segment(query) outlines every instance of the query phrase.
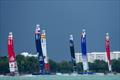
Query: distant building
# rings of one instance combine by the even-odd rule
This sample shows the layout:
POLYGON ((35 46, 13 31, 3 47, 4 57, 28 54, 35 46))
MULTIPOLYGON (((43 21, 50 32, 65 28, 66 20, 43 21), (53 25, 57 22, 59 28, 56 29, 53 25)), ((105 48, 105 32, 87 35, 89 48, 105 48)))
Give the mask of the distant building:
MULTIPOLYGON (((87 53, 88 61, 89 62, 93 63, 96 59, 99 60, 103 60, 107 62, 106 53, 107 52, 90 52, 92 53, 87 53)), ((113 59, 117 59, 120 58, 120 51, 114 51, 110 53, 111 57, 111 61, 113 59)), ((82 53, 75 53, 76 63, 82 62, 82 53)))
POLYGON ((24 52, 20 54, 23 55, 25 57, 37 57, 37 54, 29 54, 28 52, 24 52))

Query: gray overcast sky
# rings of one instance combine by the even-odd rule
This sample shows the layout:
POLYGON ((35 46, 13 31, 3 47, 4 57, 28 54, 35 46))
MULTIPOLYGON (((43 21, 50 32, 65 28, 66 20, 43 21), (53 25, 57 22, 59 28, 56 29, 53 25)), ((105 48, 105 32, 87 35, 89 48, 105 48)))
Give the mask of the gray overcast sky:
POLYGON ((49 58, 59 61, 62 60, 70 60, 69 39, 69 35, 73 33, 75 44, 75 48, 76 52, 81 52, 80 41, 80 34, 83 28, 87 29, 86 30, 87 36, 87 48, 88 52, 97 51, 105 51, 105 43, 104 41, 106 32, 109 32, 111 40, 111 51, 116 51, 120 50, 120 1, 118 0, 109 0, 111 1, 105 0, 100 1, 96 0, 85 0, 77 1, 79 0, 72 1, 64 0, 66 1, 54 0, 51 1, 47 0, 43 1, 45 0, 40 1, 36 0, 35 1, 29 0, 16 1, 16 0, 11 1, 7 0, 1 0, 0 3, 0 56, 5 55, 7 55, 7 40, 8 34, 11 30, 12 31, 14 36, 14 45, 16 54, 20 54, 22 52, 26 51, 30 53, 36 53, 35 43, 34 36, 35 27, 36 23, 41 25, 41 29, 45 29, 47 33, 47 46, 49 58))

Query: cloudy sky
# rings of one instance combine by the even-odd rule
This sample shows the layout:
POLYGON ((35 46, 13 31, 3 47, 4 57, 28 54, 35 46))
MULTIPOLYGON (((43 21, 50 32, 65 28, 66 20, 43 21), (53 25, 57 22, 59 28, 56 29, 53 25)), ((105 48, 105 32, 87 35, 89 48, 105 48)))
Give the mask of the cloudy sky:
POLYGON ((41 29, 45 29, 47 34, 46 33, 47 39, 47 46, 49 58, 59 61, 62 60, 70 60, 69 39, 69 35, 73 33, 75 45, 75 51, 77 52, 81 52, 80 41, 80 34, 83 28, 87 29, 86 30, 87 36, 87 48, 88 52, 97 51, 105 51, 105 34, 107 31, 110 35, 111 41, 111 51, 116 51, 120 50, 120 1, 118 0, 100 0, 102 1, 94 0, 73 0, 75 1, 69 0, 50 0, 52 1, 46 0, 23 0, 19 1, 15 0, 9 1, 11 0, 0 0, 0 56, 7 55, 7 40, 8 34, 9 32, 13 32, 14 38, 14 45, 16 54, 27 51, 27 52, 35 54, 36 52, 34 36, 35 27, 36 23, 41 25, 41 29))

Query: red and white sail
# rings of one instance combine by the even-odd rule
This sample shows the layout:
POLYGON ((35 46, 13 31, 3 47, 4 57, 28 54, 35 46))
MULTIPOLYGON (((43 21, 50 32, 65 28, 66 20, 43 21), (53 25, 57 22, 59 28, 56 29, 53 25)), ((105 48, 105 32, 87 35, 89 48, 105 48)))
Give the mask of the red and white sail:
POLYGON ((45 72, 48 73, 49 73, 49 65, 47 53, 46 42, 46 35, 45 30, 42 30, 41 38, 41 42, 42 50, 44 58, 44 62, 45 72))
POLYGON ((110 42, 109 35, 110 34, 106 33, 105 41, 106 53, 108 63, 108 67, 110 72, 112 71, 111 64, 110 51, 110 42))
POLYGON ((18 73, 18 69, 17 65, 16 58, 14 50, 13 37, 12 31, 11 33, 10 31, 8 38, 8 52, 9 64, 9 68, 11 73, 18 73))

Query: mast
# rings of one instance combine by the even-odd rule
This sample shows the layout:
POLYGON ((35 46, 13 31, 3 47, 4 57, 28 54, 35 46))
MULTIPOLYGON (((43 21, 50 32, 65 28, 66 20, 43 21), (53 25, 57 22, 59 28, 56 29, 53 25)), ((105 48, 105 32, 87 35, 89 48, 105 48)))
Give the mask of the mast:
POLYGON ((112 71, 111 63, 110 54, 110 42, 109 35, 110 34, 106 33, 105 41, 106 53, 108 63, 108 67, 110 72, 112 71))
POLYGON ((39 72, 40 74, 44 74, 44 59, 41 45, 41 39, 40 26, 38 23, 36 26, 35 34, 35 38, 36 48, 38 56, 39 66, 39 72))
POLYGON ((47 53, 46 42, 46 34, 45 30, 42 30, 41 39, 42 51, 43 51, 44 61, 45 65, 44 63, 45 71, 47 73, 49 73, 49 65, 47 53))
POLYGON ((76 66, 75 53, 74 46, 73 35, 70 35, 70 42, 69 40, 70 46, 71 58, 73 65, 73 72, 76 72, 76 66))
POLYGON ((18 74, 18 69, 17 65, 16 58, 14 50, 13 37, 12 31, 11 33, 10 31, 8 38, 8 53, 9 63, 9 67, 11 75, 13 75, 13 76, 17 74, 18 74))
POLYGON ((87 51, 86 46, 86 34, 85 29, 82 30, 81 39, 81 46, 82 58, 83 68, 84 72, 88 72, 89 67, 88 66, 87 51))

